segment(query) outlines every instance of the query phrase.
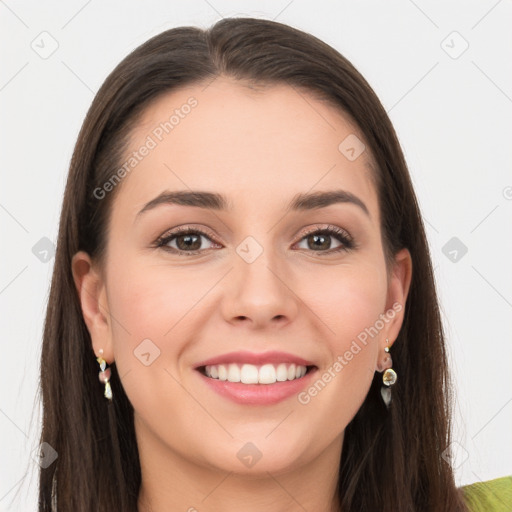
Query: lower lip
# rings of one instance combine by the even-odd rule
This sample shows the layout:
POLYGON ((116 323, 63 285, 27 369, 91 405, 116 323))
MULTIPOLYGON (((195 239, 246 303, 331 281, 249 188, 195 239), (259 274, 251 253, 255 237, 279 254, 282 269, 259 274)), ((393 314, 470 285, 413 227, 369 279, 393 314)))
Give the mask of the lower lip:
POLYGON ((314 368, 301 378, 289 381, 277 382, 273 384, 251 384, 235 383, 207 377, 197 370, 198 373, 204 382, 213 390, 219 394, 237 403, 247 405, 269 405, 277 403, 297 394, 310 383, 312 377, 316 372, 318 368, 314 368))

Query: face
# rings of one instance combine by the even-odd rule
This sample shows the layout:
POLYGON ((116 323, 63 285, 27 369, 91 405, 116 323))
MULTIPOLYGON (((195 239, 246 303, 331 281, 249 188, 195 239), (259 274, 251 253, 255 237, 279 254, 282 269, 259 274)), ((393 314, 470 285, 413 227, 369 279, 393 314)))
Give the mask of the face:
POLYGON ((100 270, 81 252, 72 263, 95 353, 103 349, 106 361, 115 362, 125 391, 134 408, 137 437, 140 448, 204 467, 239 472, 277 472, 307 464, 326 452, 339 461, 344 429, 362 405, 376 371, 392 365, 384 363, 386 339, 392 344, 400 328, 410 275, 407 250, 400 252, 388 280, 381 238, 378 198, 373 182, 368 148, 359 155, 364 139, 356 127, 337 110, 307 94, 281 84, 258 92, 221 76, 209 85, 195 85, 167 94, 150 106, 132 133, 126 169, 113 202, 105 263, 100 270), (198 194, 177 200, 176 192, 216 194, 204 197, 198 194), (250 456, 260 459, 251 468, 250 456))

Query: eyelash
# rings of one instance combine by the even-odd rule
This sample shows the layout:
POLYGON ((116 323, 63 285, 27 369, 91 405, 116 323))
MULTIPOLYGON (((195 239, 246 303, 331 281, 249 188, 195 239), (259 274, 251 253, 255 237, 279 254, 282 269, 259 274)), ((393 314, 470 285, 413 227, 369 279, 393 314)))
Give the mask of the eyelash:
MULTIPOLYGON (((339 248, 324 251, 310 251, 319 253, 321 255, 331 254, 343 251, 347 252, 358 248, 351 236, 344 230, 335 226, 329 225, 325 228, 318 228, 312 229, 303 234, 299 242, 305 238, 313 234, 328 235, 333 236, 339 240, 342 244, 339 248)), ((176 229, 170 233, 166 233, 157 239, 154 246, 176 254, 190 256, 197 255, 208 249, 203 249, 199 251, 184 251, 166 246, 168 243, 179 235, 194 234, 199 234, 204 236, 216 243, 212 238, 211 234, 197 228, 193 228, 187 226, 176 229)))

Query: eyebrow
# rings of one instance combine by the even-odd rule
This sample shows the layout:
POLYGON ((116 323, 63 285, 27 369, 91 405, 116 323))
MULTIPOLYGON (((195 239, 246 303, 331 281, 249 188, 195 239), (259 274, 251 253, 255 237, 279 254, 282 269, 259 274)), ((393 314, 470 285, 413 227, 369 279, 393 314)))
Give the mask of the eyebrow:
MULTIPOLYGON (((170 204, 216 210, 217 211, 224 211, 232 209, 232 204, 227 197, 219 193, 200 191, 165 191, 144 205, 135 218, 138 219, 142 214, 163 204, 170 204)), ((358 206, 367 216, 371 218, 368 208, 362 200, 350 192, 343 190, 330 191, 307 193, 302 193, 295 195, 287 208, 287 211, 309 211, 324 208, 334 204, 345 203, 352 204, 358 206)))

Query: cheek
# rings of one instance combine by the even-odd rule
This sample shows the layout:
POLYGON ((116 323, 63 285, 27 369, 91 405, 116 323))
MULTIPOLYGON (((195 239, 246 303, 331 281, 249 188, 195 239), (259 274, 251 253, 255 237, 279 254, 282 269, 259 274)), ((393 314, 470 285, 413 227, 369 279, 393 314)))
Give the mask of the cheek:
MULTIPOLYGON (((332 415, 338 419, 332 425, 345 425, 353 417, 364 400, 374 376, 378 350, 377 341, 385 324, 382 319, 386 302, 386 281, 383 267, 369 265, 347 266, 335 270, 336 278, 334 274, 319 278, 317 274, 314 289, 312 281, 305 283, 303 297, 309 297, 305 301, 311 310, 317 314, 321 321, 316 324, 320 327, 317 333, 319 345, 323 343, 328 350, 324 366, 318 376, 319 382, 312 391, 317 405, 321 410, 331 410, 333 404, 343 405, 332 415), (313 294, 305 294, 308 289, 317 291, 313 294)), ((303 401, 309 400, 307 395, 303 401)))
MULTIPOLYGON (((177 384, 182 378, 176 365, 190 338, 189 333, 195 310, 201 298, 212 285, 204 279, 199 281, 190 268, 170 271, 161 266, 147 265, 134 259, 132 263, 126 260, 120 265, 110 270, 109 279, 109 305, 112 316, 112 333, 116 366, 125 392, 137 413, 149 424, 155 423, 155 411, 159 411, 157 424, 168 430, 168 435, 179 439, 182 434, 173 418, 177 411, 184 411, 191 407, 190 396, 177 384)), ((196 417, 203 413, 199 409, 194 411, 196 417)))
MULTIPOLYGON (((175 269, 171 272, 163 266, 145 266, 139 263, 118 268, 112 271, 109 286, 109 303, 112 314, 118 322, 114 321, 114 328, 116 323, 122 323, 123 327, 130 333, 130 339, 135 343, 145 338, 152 338, 161 340, 172 336, 171 331, 180 329, 178 325, 181 319, 197 305, 210 285, 206 275, 201 279, 189 269, 175 269)), ((121 337, 127 337, 122 334, 117 325, 117 330, 121 337)))
POLYGON ((337 348, 342 349, 350 340, 374 325, 379 319, 379 315, 383 313, 386 302, 386 280, 381 273, 385 271, 377 266, 357 265, 340 266, 331 272, 313 275, 303 283, 301 296, 306 298, 305 301, 312 311, 318 315, 325 328, 325 335, 336 341, 337 348))
POLYGON ((117 368, 127 394, 133 404, 143 410, 150 402, 147 397, 151 394, 157 405, 170 398, 158 394, 174 384, 170 375, 176 375, 176 365, 190 338, 189 333, 191 322, 201 298, 211 285, 204 279, 200 282, 194 282, 194 275, 189 268, 170 272, 161 266, 145 265, 134 260, 133 264, 125 260, 123 264, 111 269, 108 285, 109 289, 108 298, 111 315, 114 352, 117 368))
POLYGON ((336 286, 326 280, 323 284, 324 294, 316 294, 316 302, 307 304, 315 311, 321 312, 319 343, 323 343, 328 350, 324 366, 318 372, 317 377, 312 383, 299 397, 299 403, 303 405, 312 430, 322 431, 326 440, 334 439, 350 422, 359 410, 367 395, 374 377, 377 357, 381 323, 380 316, 384 312, 385 302, 385 284, 375 272, 361 272, 355 269, 345 269, 343 277, 336 280, 336 286))

